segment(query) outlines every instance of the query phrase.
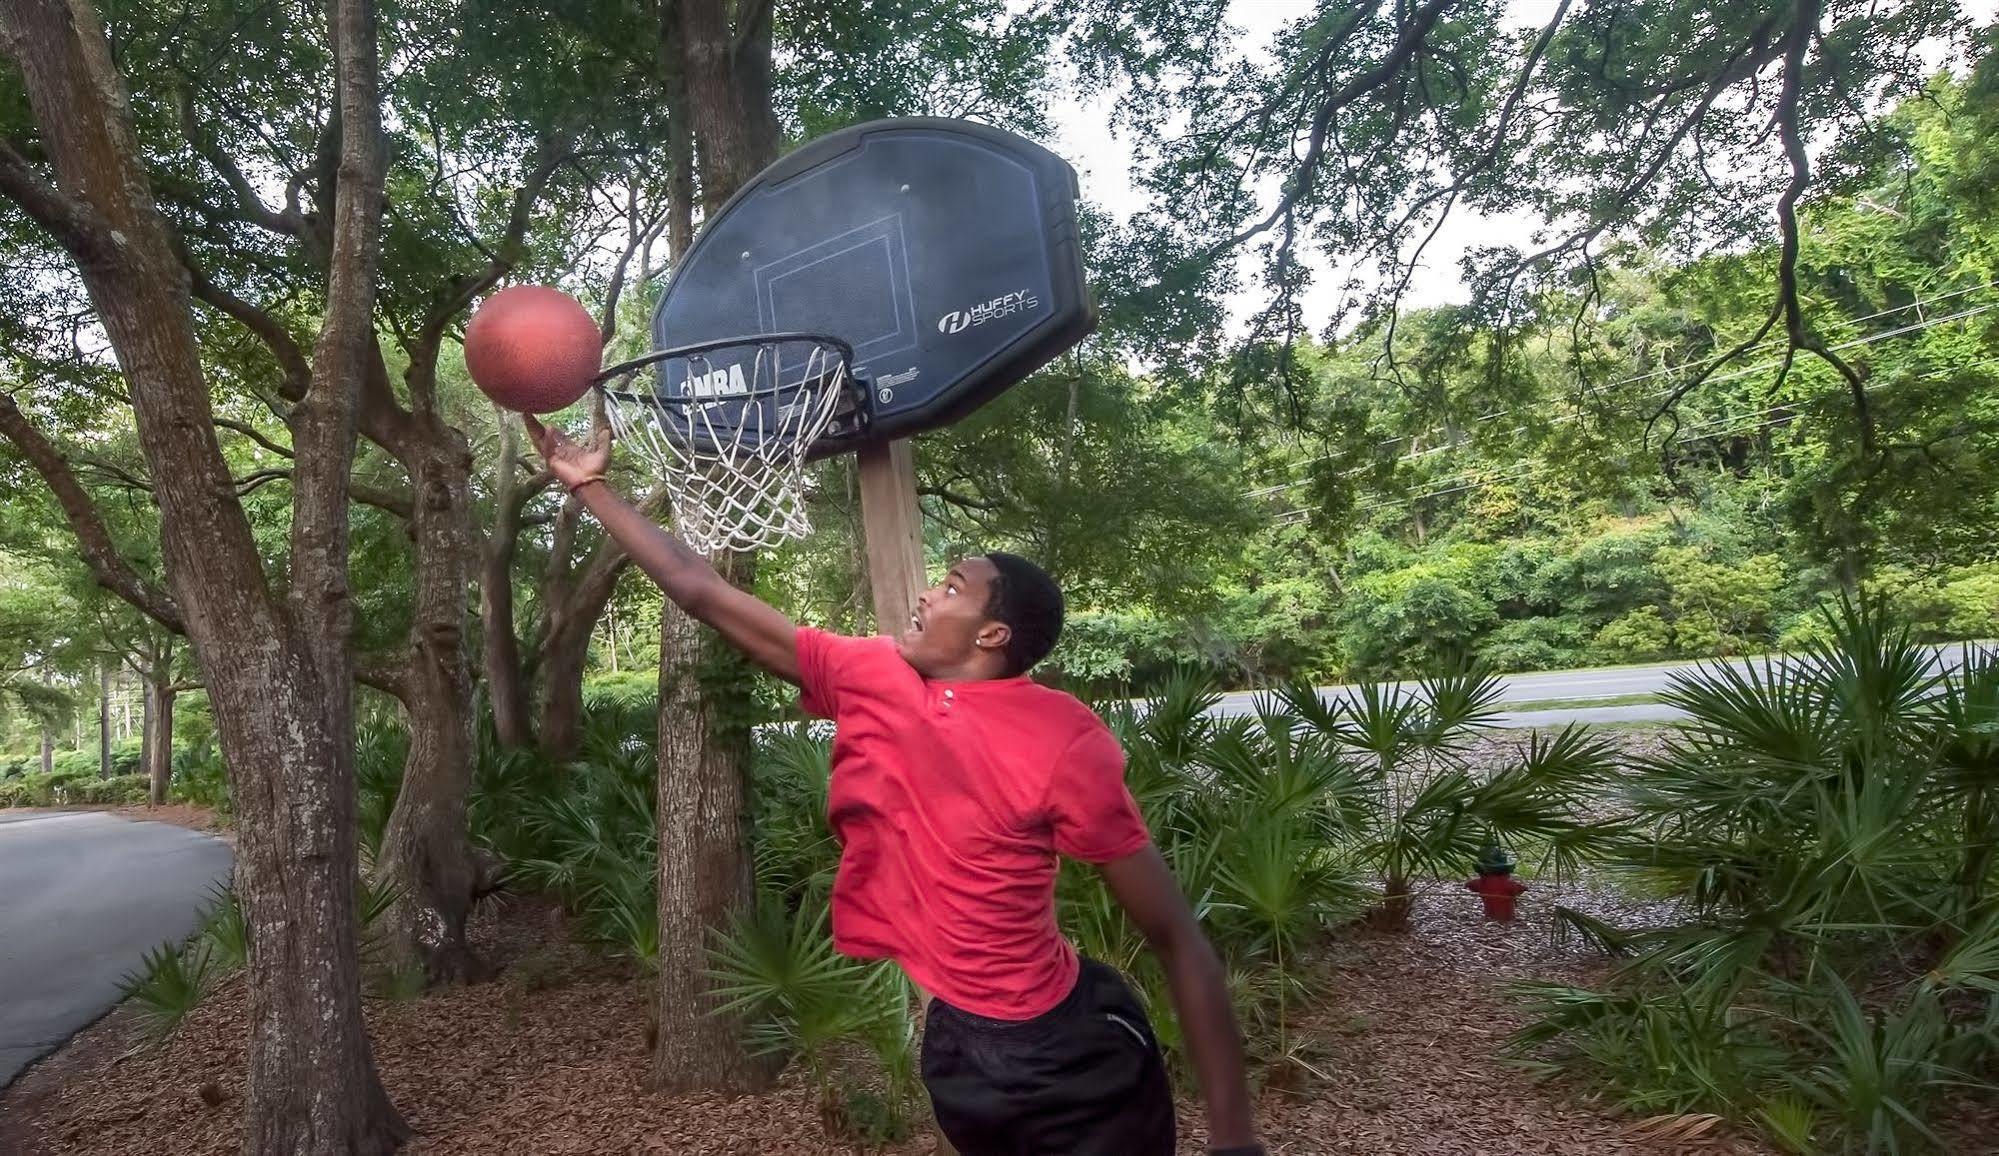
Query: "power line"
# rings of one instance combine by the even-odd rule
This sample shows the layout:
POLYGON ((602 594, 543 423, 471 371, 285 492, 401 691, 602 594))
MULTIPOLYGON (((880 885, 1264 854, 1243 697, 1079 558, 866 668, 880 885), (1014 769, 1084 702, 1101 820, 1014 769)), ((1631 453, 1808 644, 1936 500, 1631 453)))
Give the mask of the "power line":
MULTIPOLYGON (((1837 352, 1971 318, 1999 308, 1999 302, 1989 302, 1940 317, 1932 318, 1828 346, 1829 351, 1837 352)), ((1711 377, 1703 384, 1714 385, 1755 375, 1784 365, 1783 359, 1776 359, 1754 366, 1711 377)), ((1263 497, 1308 484, 1311 480, 1301 478, 1244 492, 1244 498, 1263 497)), ((1395 462, 1412 461, 1461 448, 1459 443, 1449 443, 1396 456, 1395 462)), ((1590 392, 1601 393, 1617 386, 1647 379, 1668 371, 1654 372, 1605 384, 1590 392)), ((1494 412, 1473 420, 1473 426, 1510 414, 1524 412, 1527 406, 1494 412)), ((1583 415, 1579 410, 1549 417, 1549 424, 1556 425, 1579 420, 1583 415)), ((1677 386, 1630 399, 1640 402, 1669 396, 1677 386)), ((1343 470, 1336 476, 1344 477, 1366 472, 1375 467, 1363 464, 1343 470)), ((1525 433, 1531 426, 1519 425, 1508 433, 1525 433)), ((1322 455, 1303 464, 1309 465, 1333 455, 1322 455)), ((1377 445, 1409 439, 1395 438, 1377 445)))
MULTIPOLYGON (((1856 324, 1915 309, 1921 318, 1923 308, 1984 290, 1999 288, 1999 279, 1841 321, 1845 324, 1856 324)), ((1727 351, 1701 360, 1661 368, 1616 380, 1588 389, 1592 395, 1662 376, 1681 373, 1726 358, 1727 351)), ((1869 343, 1873 339, 1900 334, 1975 315, 1999 306, 1997 302, 1938 318, 1924 318, 1912 327, 1903 327, 1828 347, 1836 351, 1869 343)), ((1382 439, 1373 444, 1379 448, 1441 432, 1448 427, 1438 425, 1414 434, 1382 439)), ((1776 361, 1710 379, 1706 384, 1735 380, 1782 364, 1776 361)), ((1259 497, 1307 483, 1302 478, 1245 492, 1244 497, 1259 497)), ((1496 410, 1473 419, 1469 425, 1479 425, 1532 407, 1515 407, 1496 410)), ((1449 450, 1450 446, 1441 446, 1396 457, 1398 462, 1449 450)), ((1735 356, 1752 353, 1779 340, 1772 336, 1745 350, 1733 352, 1735 356)), ((1642 401, 1671 395, 1675 386, 1633 399, 1642 401)), ((1305 467, 1330 458, 1333 454, 1323 454, 1301 463, 1305 467)), ((1354 467, 1338 476, 1363 472, 1368 467, 1354 467)), ((1554 421, 1575 420, 1565 414, 1554 421)))

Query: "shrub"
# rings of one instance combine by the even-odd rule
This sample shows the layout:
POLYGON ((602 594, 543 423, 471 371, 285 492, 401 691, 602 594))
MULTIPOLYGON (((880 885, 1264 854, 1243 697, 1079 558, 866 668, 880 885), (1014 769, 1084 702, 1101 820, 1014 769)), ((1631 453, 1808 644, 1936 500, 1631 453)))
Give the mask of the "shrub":
POLYGON ((356 732, 357 824, 365 862, 373 863, 377 856, 400 789, 409 743, 408 732, 398 720, 377 718, 360 723, 356 732))
POLYGON ((834 951, 824 904, 812 912, 787 910, 783 896, 767 893, 755 911, 738 919, 711 951, 711 974, 721 983, 722 1011, 739 1014, 748 1022, 751 1047, 796 1058, 820 1094, 822 1115, 852 1139, 866 1143, 891 1142, 905 1135, 919 1103, 912 1019, 913 991, 899 969, 885 961, 863 962, 845 958, 834 951), (854 1047, 872 1054, 885 1095, 874 1095, 857 1085, 837 1064, 854 1047))
POLYGON ((1572 1072, 1616 1103, 1647 1113, 1716 1112, 1762 1128, 1778 1143, 1888 1152, 1935 1141, 1927 1121, 1948 1087, 1976 1084, 1995 1058, 1993 1027, 1999 1020, 1999 871, 1999 807, 1999 657, 1973 654, 1961 669, 1938 674, 1909 632, 1874 601, 1825 613, 1821 642, 1802 654, 1744 669, 1717 665, 1677 679, 1665 699, 1690 717, 1623 791, 1643 837, 1614 847, 1619 868, 1680 900, 1679 925, 1629 933, 1574 919, 1591 935, 1633 955, 1602 992, 1539 985, 1526 990, 1536 1022, 1513 1041, 1516 1050, 1552 1071, 1572 1072))
POLYGON ((129 805, 146 803, 149 797, 150 781, 147 775, 140 773, 123 775, 110 779, 93 779, 75 783, 70 797, 72 802, 93 805, 129 805))
POLYGON ((1670 651, 1672 643, 1671 630, 1658 609, 1652 606, 1643 606, 1628 612, 1604 626, 1595 636, 1594 645, 1597 656, 1605 661, 1620 662, 1641 662, 1663 657, 1670 651))
POLYGON ((1586 653, 1588 637, 1581 621, 1563 617, 1541 617, 1505 621, 1480 643, 1477 654, 1483 664, 1497 671, 1535 671, 1557 669, 1577 664, 1586 653))
POLYGON ((240 969, 247 964, 249 945, 249 932, 246 918, 234 891, 218 883, 211 885, 209 904, 202 918, 200 938, 214 967, 225 973, 240 969))
POLYGON ((39 772, 0 782, 0 806, 41 807, 64 805, 124 805, 146 802, 148 797, 148 779, 144 774, 127 775, 107 780, 96 777, 95 771, 79 772, 58 770, 45 775, 39 772))
POLYGON ((199 943, 186 949, 175 943, 164 943, 147 952, 138 971, 125 975, 120 985, 124 995, 133 1002, 149 1039, 157 1044, 169 1037, 206 995, 217 976, 205 946, 199 943))
POLYGON ((184 749, 176 750, 173 755, 173 770, 168 793, 169 800, 213 809, 226 814, 230 811, 230 788, 225 765, 211 736, 184 749))

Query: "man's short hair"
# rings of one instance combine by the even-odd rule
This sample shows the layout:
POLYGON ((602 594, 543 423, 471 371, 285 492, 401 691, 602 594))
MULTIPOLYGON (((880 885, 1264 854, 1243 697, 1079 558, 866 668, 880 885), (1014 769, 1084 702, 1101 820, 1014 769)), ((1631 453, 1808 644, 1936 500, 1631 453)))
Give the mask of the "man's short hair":
POLYGON ((1027 673, 1055 647, 1062 630, 1066 603, 1057 582, 1039 566, 1026 558, 1006 552, 991 552, 984 556, 998 571, 990 589, 986 612, 989 617, 1010 627, 1010 636, 1005 653, 1008 678, 1027 673))

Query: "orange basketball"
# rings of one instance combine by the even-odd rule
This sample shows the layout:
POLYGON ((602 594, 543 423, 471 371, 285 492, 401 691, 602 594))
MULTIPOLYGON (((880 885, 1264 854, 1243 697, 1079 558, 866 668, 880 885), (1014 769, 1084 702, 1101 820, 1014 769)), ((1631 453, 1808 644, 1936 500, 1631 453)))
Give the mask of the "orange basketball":
POLYGON ((523 285, 506 288, 486 299, 467 325, 463 346, 467 369, 476 384, 499 405, 514 412, 544 414, 567 408, 583 396, 601 367, 602 345, 598 325, 581 304, 563 292, 543 286, 523 285))

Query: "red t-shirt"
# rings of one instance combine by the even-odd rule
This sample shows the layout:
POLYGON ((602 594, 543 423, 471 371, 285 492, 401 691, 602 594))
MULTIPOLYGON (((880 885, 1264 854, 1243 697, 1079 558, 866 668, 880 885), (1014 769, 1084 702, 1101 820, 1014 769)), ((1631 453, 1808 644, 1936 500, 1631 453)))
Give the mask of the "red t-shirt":
POLYGON ((921 988, 956 1008, 997 1019, 1028 1020, 1053 1008, 1072 988, 1079 968, 1075 951, 1057 929, 1053 896, 1059 853, 1090 862, 1111 861, 1145 848, 1150 838, 1123 778, 1124 753, 1109 728, 1082 702, 1024 677, 974 682, 928 682, 901 658, 892 638, 849 638, 801 627, 796 647, 806 711, 836 721, 829 800, 830 823, 843 848, 831 902, 835 947, 851 957, 895 959, 921 988))

